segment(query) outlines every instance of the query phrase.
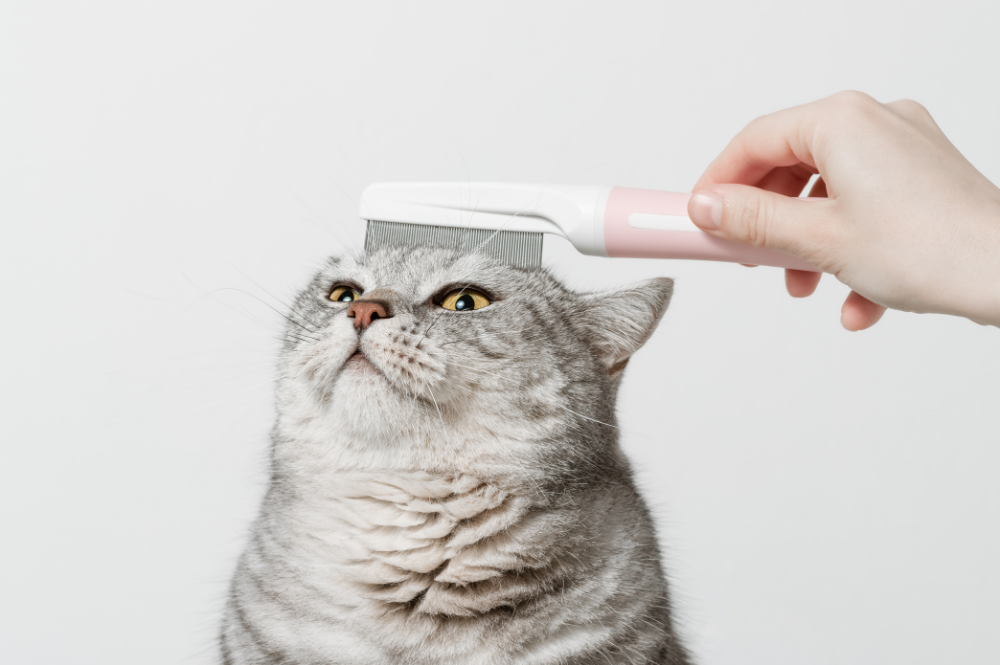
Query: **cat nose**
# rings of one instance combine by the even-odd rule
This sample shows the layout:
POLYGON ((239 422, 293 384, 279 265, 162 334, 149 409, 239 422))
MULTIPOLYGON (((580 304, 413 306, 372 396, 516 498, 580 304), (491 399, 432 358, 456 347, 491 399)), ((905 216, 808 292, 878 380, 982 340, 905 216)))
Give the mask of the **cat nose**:
POLYGON ((349 306, 347 314, 349 318, 354 318, 354 327, 360 331, 365 330, 375 320, 381 318, 391 318, 391 314, 387 313, 387 308, 381 303, 376 301, 356 300, 349 306))

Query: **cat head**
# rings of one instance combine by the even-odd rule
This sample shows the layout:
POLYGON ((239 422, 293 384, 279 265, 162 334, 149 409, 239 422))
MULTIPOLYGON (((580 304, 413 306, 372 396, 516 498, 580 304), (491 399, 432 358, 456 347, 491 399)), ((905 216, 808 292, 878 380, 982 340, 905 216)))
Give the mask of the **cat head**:
POLYGON ((580 294, 567 289, 546 270, 514 268, 483 255, 432 247, 389 248, 349 258, 331 258, 299 296, 289 317, 279 381, 279 433, 289 437, 334 437, 367 451, 415 451, 448 459, 473 445, 479 458, 506 455, 514 448, 565 439, 569 435, 602 441, 614 427, 614 397, 625 365, 652 333, 671 300, 672 280, 662 278, 599 293, 580 294))

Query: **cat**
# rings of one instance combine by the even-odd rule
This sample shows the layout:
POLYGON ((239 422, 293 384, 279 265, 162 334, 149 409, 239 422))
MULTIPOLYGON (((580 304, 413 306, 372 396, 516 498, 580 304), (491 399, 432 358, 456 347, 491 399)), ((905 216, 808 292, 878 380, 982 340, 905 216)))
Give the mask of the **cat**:
POLYGON ((614 405, 625 364, 654 331, 671 298, 672 280, 661 278, 602 293, 580 294, 567 289, 545 269, 512 268, 480 254, 431 247, 385 249, 343 259, 331 258, 293 303, 279 364, 269 488, 232 582, 221 634, 222 661, 227 665, 384 664, 684 664, 690 662, 675 630, 653 525, 618 442, 614 405))

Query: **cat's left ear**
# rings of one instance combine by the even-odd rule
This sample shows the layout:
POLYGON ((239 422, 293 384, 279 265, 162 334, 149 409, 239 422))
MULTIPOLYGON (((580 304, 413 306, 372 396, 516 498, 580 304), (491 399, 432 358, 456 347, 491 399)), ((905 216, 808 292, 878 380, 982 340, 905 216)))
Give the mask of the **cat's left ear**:
POLYGON ((668 278, 654 278, 619 290, 579 296, 572 323, 580 330, 604 365, 609 375, 616 376, 623 370, 629 359, 647 340, 655 329, 668 306, 672 294, 673 280, 668 278))

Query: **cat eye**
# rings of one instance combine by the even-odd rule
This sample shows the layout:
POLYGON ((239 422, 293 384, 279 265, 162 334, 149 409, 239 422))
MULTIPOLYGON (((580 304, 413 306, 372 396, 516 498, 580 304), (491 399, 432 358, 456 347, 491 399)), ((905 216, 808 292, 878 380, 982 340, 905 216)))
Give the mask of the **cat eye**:
POLYGON ((441 303, 441 307, 449 310, 458 311, 467 311, 478 310, 491 304, 490 299, 485 295, 477 290, 469 289, 459 289, 450 292, 445 296, 441 303))
POLYGON ((360 297, 360 293, 353 287, 346 285, 336 285, 332 290, 329 296, 329 299, 336 302, 342 302, 349 303, 354 301, 360 297))

